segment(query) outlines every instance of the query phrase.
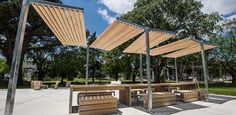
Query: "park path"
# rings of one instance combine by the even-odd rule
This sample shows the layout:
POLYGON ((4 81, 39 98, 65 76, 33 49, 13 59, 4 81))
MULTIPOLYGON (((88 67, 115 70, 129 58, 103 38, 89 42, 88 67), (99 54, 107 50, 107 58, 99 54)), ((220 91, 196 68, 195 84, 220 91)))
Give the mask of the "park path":
MULTIPOLYGON (((69 89, 48 89, 42 90, 22 89, 17 89, 16 92, 16 98, 14 111, 14 115, 68 115, 68 111, 69 89)), ((210 103, 205 102, 201 101, 198 101, 190 103, 186 103, 178 102, 178 104, 177 105, 158 108, 153 109, 153 114, 156 115, 168 115, 172 114, 177 115, 207 115, 236 115, 236 108, 235 110, 236 102, 236 97, 230 96, 211 95, 210 98, 210 103)), ((124 105, 120 105, 118 113, 124 115, 149 115, 149 113, 147 113, 145 109, 144 109, 140 106, 128 107, 124 105)), ((4 89, 0 89, 0 115, 4 115, 4 109, 6 97, 6 90, 4 89)), ((74 100, 73 105, 76 105, 76 100, 75 102, 76 94, 75 92, 74 94, 74 100)), ((79 113, 75 113, 73 114, 69 114, 72 115, 76 115, 79 113)))

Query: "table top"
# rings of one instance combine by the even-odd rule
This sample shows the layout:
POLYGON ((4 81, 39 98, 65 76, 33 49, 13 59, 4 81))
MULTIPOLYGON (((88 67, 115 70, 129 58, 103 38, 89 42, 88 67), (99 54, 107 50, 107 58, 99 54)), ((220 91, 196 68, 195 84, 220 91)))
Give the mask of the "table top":
MULTIPOLYGON (((147 88, 148 85, 146 84, 109 84, 105 85, 71 85, 71 90, 76 91, 85 91, 100 90, 125 90, 125 88, 129 87, 131 89, 143 89, 147 88)), ((192 82, 185 82, 183 83, 159 83, 151 84, 153 88, 157 87, 168 86, 174 86, 189 85, 194 85, 194 83, 192 82)))

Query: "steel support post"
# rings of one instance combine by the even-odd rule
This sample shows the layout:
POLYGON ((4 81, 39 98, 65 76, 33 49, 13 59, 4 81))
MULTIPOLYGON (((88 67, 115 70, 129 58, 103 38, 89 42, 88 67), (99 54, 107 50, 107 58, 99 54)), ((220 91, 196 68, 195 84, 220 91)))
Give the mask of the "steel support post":
POLYGON ((207 66, 205 54, 204 47, 203 43, 200 43, 201 49, 202 64, 204 75, 204 79, 205 87, 206 95, 205 95, 207 103, 209 101, 208 86, 208 75, 207 66))
POLYGON ((178 73, 177 62, 177 58, 175 58, 175 69, 176 79, 176 83, 180 82, 178 80, 178 73))
POLYGON ((142 54, 140 54, 140 82, 142 85, 143 81, 143 65, 142 58, 142 54))
POLYGON ((87 45, 86 52, 86 76, 85 85, 89 84, 88 83, 89 69, 89 45, 87 45))
POLYGON ((13 112, 15 97, 16 88, 17 84, 18 74, 22 49, 24 38, 25 30, 27 19, 29 8, 29 0, 23 0, 21 11, 19 19, 18 27, 17 31, 16 38, 13 55, 11 67, 10 73, 10 77, 9 79, 7 95, 5 107, 5 111, 4 115, 12 115, 13 113, 13 112))
POLYGON ((151 76, 150 61, 150 54, 149 39, 149 30, 146 26, 145 30, 146 38, 146 62, 147 66, 146 64, 147 72, 147 76, 148 90, 148 112, 151 112, 152 108, 152 93, 151 80, 151 76))

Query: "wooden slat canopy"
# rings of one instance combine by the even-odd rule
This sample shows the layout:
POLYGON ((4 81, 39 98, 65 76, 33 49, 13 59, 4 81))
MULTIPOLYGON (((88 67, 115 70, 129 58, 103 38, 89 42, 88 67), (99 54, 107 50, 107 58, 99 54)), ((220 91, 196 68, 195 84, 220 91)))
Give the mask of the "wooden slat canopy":
MULTIPOLYGON (((155 31, 150 31, 149 34, 150 44, 150 48, 152 48, 157 45, 175 36, 175 34, 171 32, 162 31, 158 31, 159 30, 155 31)), ((122 52, 131 53, 145 53, 146 49, 146 41, 145 43, 146 39, 145 34, 142 35, 128 47, 122 52)))
POLYGON ((84 17, 84 12, 82 8, 76 8, 68 7, 64 7, 59 4, 50 4, 50 2, 32 2, 32 6, 48 26, 55 35, 60 41, 63 45, 82 46, 86 46, 87 42, 86 41, 86 35, 84 17))
MULTIPOLYGON (((201 51, 201 42, 190 38, 185 38, 187 39, 180 40, 176 42, 174 42, 170 44, 162 46, 163 47, 156 48, 152 50, 151 51, 153 55, 158 55, 168 53, 170 53, 163 56, 165 57, 172 58, 177 58, 183 56, 185 56, 191 54, 196 53, 201 51)), ((206 43, 202 43, 204 47, 204 50, 208 50, 216 47, 218 46, 206 43)))
POLYGON ((189 39, 191 38, 187 38, 185 39, 179 40, 175 42, 173 42, 169 44, 155 48, 154 48, 150 51, 150 55, 153 56, 159 55, 172 52, 182 49, 186 48, 195 44, 196 44, 196 41, 189 39))
POLYGON ((142 28, 140 28, 137 26, 129 24, 121 20, 117 19, 110 25, 108 27, 91 45, 90 47, 95 48, 106 50, 110 51, 111 50, 122 44, 127 41, 133 38, 144 31, 142 28))

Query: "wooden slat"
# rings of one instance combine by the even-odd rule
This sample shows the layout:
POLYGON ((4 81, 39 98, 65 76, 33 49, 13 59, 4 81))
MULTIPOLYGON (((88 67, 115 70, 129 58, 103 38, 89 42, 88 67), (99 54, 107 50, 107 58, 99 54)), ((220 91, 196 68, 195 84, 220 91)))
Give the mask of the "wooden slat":
MULTIPOLYGON (((129 53, 141 53, 145 54, 146 49, 145 45, 146 46, 145 40, 146 42, 146 37, 144 33, 142 36, 141 36, 129 46, 129 47, 124 50, 124 52, 129 53)), ((167 33, 164 32, 152 31, 151 31, 150 34, 150 39, 149 37, 150 41, 149 40, 150 44, 150 48, 151 48, 171 38, 175 35, 167 33)))
POLYGON ((89 111, 79 112, 79 115, 104 115, 113 113, 117 112, 117 108, 110 108, 112 109, 107 109, 99 110, 89 111))
POLYGON ((109 51, 113 49, 121 44, 122 44, 127 41, 131 39, 129 38, 132 38, 141 33, 143 31, 141 30, 136 29, 132 31, 126 35, 124 35, 122 40, 118 40, 115 42, 114 42, 108 47, 105 49, 109 51))
MULTIPOLYGON (((193 45, 184 49, 171 53, 164 56, 165 57, 175 58, 191 54, 196 53, 201 51, 200 46, 200 44, 197 44, 197 43, 193 45)), ((211 49, 216 47, 218 46, 210 45, 204 45, 204 50, 205 50, 211 49)))
POLYGON ((52 15, 54 19, 52 20, 54 20, 58 23, 57 24, 62 32, 64 36, 64 38, 63 40, 66 42, 68 42, 65 38, 68 38, 68 34, 66 33, 65 32, 65 28, 63 28, 61 20, 59 16, 55 14, 58 12, 55 12, 59 9, 57 8, 48 7, 50 12, 51 12, 52 15))
MULTIPOLYGON (((61 38, 61 36, 57 30, 52 26, 52 24, 47 21, 48 19, 44 16, 43 12, 40 11, 42 10, 40 10, 38 5, 32 4, 32 5, 36 11, 37 11, 40 16, 48 26, 55 35, 55 36, 59 38, 60 36, 61 38)), ((59 40, 63 43, 65 42, 63 41, 59 40)))
MULTIPOLYGON (((65 37, 61 32, 56 22, 54 22, 56 21, 50 18, 54 16, 51 16, 47 6, 39 5, 39 8, 47 19, 47 20, 51 25, 51 26, 57 30, 61 36, 60 38, 64 38, 65 37)), ((63 39, 59 39, 62 41, 65 41, 63 43, 67 42, 63 39)))
MULTIPOLYGON (((137 40, 128 47, 127 50, 125 50, 128 54, 128 52, 131 53, 143 53, 145 51, 146 47, 145 48, 146 44, 146 37, 145 33, 141 36, 139 37, 141 38, 137 38, 140 40, 137 40)), ((153 42, 156 35, 156 33, 152 32, 150 32, 150 39, 149 44, 150 42, 150 49, 151 47, 151 43, 153 42)), ((156 36, 160 36, 164 34, 165 33, 161 33, 156 36)))
POLYGON ((76 9, 64 7, 59 6, 61 5, 55 5, 57 6, 50 5, 45 2, 46 3, 41 3, 33 2, 32 4, 34 8, 42 18, 44 21, 56 36, 62 43, 64 45, 82 46, 86 46, 87 43, 86 40, 85 24, 84 20, 83 9, 76 9))
POLYGON ((70 11, 71 10, 67 9, 63 11, 66 13, 64 13, 66 18, 68 22, 68 26, 70 31, 70 33, 72 36, 71 42, 74 43, 76 43, 77 35, 76 37, 74 26, 72 23, 71 14, 70 16, 70 11))
POLYGON ((195 44, 196 44, 196 42, 187 38, 185 39, 179 40, 175 42, 169 44, 156 48, 155 48, 150 51, 150 55, 154 56, 163 54, 168 53, 182 49, 186 48, 195 44))
POLYGON ((103 47, 101 46, 103 45, 110 40, 109 37, 106 36, 113 35, 118 32, 114 31, 116 30, 112 30, 115 28, 119 28, 123 26, 125 25, 123 25, 117 21, 115 21, 109 26, 108 27, 96 40, 92 43, 90 47, 97 48, 103 47))
POLYGON ((98 38, 99 39, 95 40, 91 46, 91 47, 96 48, 107 50, 111 50, 117 47, 127 41, 131 39, 140 33, 144 31, 143 30, 132 26, 115 20, 98 38))
POLYGON ((114 103, 107 103, 95 104, 80 106, 79 110, 80 108, 80 111, 89 111, 101 109, 116 108, 117 107, 117 103, 113 102, 114 103))
POLYGON ((80 20, 78 21, 82 22, 79 24, 81 24, 80 28, 81 26, 82 39, 81 38, 83 45, 87 45, 86 34, 85 22, 84 17, 84 12, 83 14, 80 10, 79 12, 80 16, 80 20))
POLYGON ((105 44, 104 43, 102 47, 105 49, 110 46, 110 45, 114 43, 118 40, 122 40, 122 38, 126 36, 128 34, 130 34, 128 33, 134 29, 129 26, 126 26, 122 24, 119 25, 123 26, 118 29, 120 30, 113 31, 116 33, 112 34, 114 36, 112 37, 110 36, 106 38, 110 38, 109 39, 105 44))

